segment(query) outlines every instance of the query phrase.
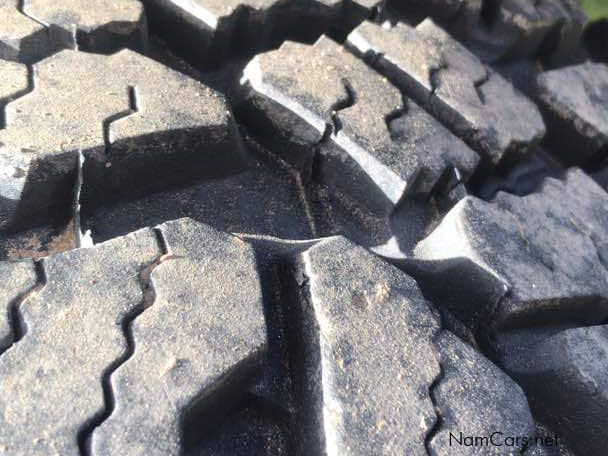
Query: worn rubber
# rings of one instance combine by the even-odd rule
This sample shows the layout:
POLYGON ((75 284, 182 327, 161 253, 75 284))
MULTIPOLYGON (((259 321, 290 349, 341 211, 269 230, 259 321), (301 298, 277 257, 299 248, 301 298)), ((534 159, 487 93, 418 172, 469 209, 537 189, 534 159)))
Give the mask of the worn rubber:
POLYGON ((576 0, 233 0, 5 1, 0 0, 0 287, 0 455, 473 455, 604 455, 608 409, 608 69, 576 0))
POLYGON ((144 50, 148 39, 146 19, 142 5, 137 0, 95 0, 85 3, 75 0, 61 0, 54 2, 48 2, 44 0, 1 0, 0 5, 0 15, 2 22, 0 28, 0 59, 12 60, 25 63, 34 63, 62 49, 72 49, 79 48, 83 50, 105 53, 110 53, 125 47, 144 50))
MULTIPOLYGON (((96 454, 180 454, 182 421, 196 419, 201 423, 228 412, 264 365, 268 348, 261 283, 253 247, 246 242, 185 218, 91 247, 49 257, 41 262, 44 282, 17 305, 16 314, 24 321, 27 332, 0 356, 0 390, 2 411, 0 445, 7 454, 77 454, 79 449, 96 454)), ((442 409, 467 433, 488 432, 493 424, 514 432, 532 433, 534 425, 521 389, 484 357, 441 328, 412 278, 341 237, 319 242, 300 253, 276 255, 275 260, 283 265, 281 278, 288 301, 284 303, 289 319, 295 397, 304 407, 296 414, 294 426, 301 430, 294 450, 357 454, 405 452, 424 455, 427 446, 438 454, 449 454, 443 433, 432 433, 442 409), (469 385, 464 393, 451 394, 452 382, 465 382, 469 385), (452 410, 484 408, 485 418, 452 410), (435 393, 435 386, 443 374, 450 379, 435 393), (485 380, 492 378, 492 401, 485 380)), ((14 267, 3 271, 3 280, 25 272, 14 267)))
POLYGON ((241 109, 246 122, 261 132, 265 129, 277 129, 279 135, 267 146, 280 150, 283 158, 307 176, 315 172, 315 179, 335 192, 349 193, 364 207, 377 214, 390 214, 406 192, 428 194, 450 166, 456 166, 462 173, 465 180, 474 170, 479 160, 475 153, 428 114, 364 64, 328 38, 321 38, 311 47, 288 42, 278 50, 258 56, 246 66, 242 81, 248 93, 241 109), (313 76, 308 76, 304 70, 310 65, 313 69, 313 76))
POLYGON ((571 169, 563 181, 548 178, 539 192, 522 197, 500 192, 491 203, 472 197, 463 198, 448 214, 437 228, 415 248, 416 259, 403 265, 424 284, 441 279, 446 286, 425 288, 436 302, 441 302, 476 334, 480 341, 525 388, 534 408, 535 415, 564 435, 574 449, 600 455, 602 447, 597 426, 603 426, 597 417, 605 402, 606 378, 604 323, 608 320, 608 220, 608 194, 581 170, 571 169))
POLYGON ((34 78, 28 95, 13 100, 5 108, 7 125, 0 133, 0 159, 6 172, 0 181, 0 196, 3 228, 22 229, 51 221, 55 213, 68 210, 71 204, 68 196, 76 184, 77 175, 82 172, 81 203, 86 206, 137 196, 157 188, 197 178, 212 178, 228 175, 245 169, 245 159, 232 116, 223 97, 204 85, 130 50, 124 50, 109 56, 65 50, 33 66, 34 78), (178 90, 184 98, 174 98, 178 90), (192 98, 200 100, 200 104, 191 103, 192 98))

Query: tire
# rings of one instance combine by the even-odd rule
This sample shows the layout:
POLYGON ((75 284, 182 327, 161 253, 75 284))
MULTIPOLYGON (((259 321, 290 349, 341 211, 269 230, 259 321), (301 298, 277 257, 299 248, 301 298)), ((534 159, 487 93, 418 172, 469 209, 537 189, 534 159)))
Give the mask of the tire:
POLYGON ((515 1, 390 0, 230 1, 119 0, 96 0, 86 8, 73 2, 35 0, 0 7, 7 22, 0 29, 0 229, 0 454, 14 455, 434 454, 603 454, 608 412, 608 196, 606 185, 608 134, 608 68, 587 51, 584 13, 571 0, 515 1))

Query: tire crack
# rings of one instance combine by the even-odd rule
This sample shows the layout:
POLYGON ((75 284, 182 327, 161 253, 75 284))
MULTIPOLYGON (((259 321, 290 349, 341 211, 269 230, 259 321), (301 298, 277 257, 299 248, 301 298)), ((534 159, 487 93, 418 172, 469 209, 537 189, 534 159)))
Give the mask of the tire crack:
MULTIPOLYGON (((75 171, 76 179, 73 192, 72 213, 72 219, 74 222, 74 230, 75 242, 77 247, 88 247, 93 245, 93 242, 90 231, 82 233, 81 214, 82 207, 81 198, 82 189, 84 184, 83 173, 84 162, 87 158, 86 154, 80 149, 78 152, 77 167, 75 171)), ((104 146, 104 150, 105 166, 109 168, 112 164, 112 153, 111 149, 113 141, 111 133, 111 127, 114 122, 130 116, 139 111, 139 98, 137 86, 128 85, 126 90, 128 102, 128 108, 109 116, 102 121, 102 131, 104 146)))
MULTIPOLYGON (((310 231, 312 238, 318 237, 318 233, 316 223, 306 190, 306 183, 307 176, 304 176, 290 164, 278 155, 271 152, 254 139, 252 135, 247 132, 243 133, 244 140, 248 146, 252 148, 266 158, 274 162, 280 167, 293 179, 297 192, 298 198, 301 202, 310 231)), ((318 147, 319 142, 315 147, 318 147)))
POLYGON ((171 253, 165 238, 160 228, 153 228, 161 254, 151 263, 142 269, 139 274, 139 280, 142 291, 143 297, 139 305, 132 309, 121 321, 121 329, 126 343, 126 347, 122 354, 111 363, 103 372, 101 381, 104 400, 104 408, 87 421, 79 430, 77 436, 79 450, 81 455, 86 456, 91 455, 91 438, 94 430, 110 417, 115 410, 116 402, 111 382, 112 376, 120 366, 126 363, 135 354, 135 341, 132 326, 135 320, 147 309, 153 305, 156 298, 156 294, 151 280, 151 276, 154 270, 163 263, 179 257, 171 253))

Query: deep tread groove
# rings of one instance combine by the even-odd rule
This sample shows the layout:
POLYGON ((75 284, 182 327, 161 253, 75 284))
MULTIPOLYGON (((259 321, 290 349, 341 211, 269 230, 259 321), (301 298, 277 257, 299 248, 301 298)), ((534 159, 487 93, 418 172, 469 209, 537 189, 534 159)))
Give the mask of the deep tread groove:
POLYGON ((161 254, 149 265, 140 271, 140 283, 143 294, 143 299, 139 306, 132 309, 121 322, 121 329, 126 343, 126 347, 122 355, 115 359, 103 372, 101 381, 105 407, 86 422, 79 431, 77 437, 79 450, 82 456, 91 456, 91 437, 94 430, 113 413, 116 403, 111 382, 111 377, 115 371, 132 357, 135 351, 135 342, 132 330, 132 323, 149 307, 154 304, 155 294, 151 278, 152 271, 165 261, 173 258, 169 250, 165 239, 160 228, 154 228, 154 232, 161 254))
MULTIPOLYGON (((491 27, 495 24, 499 17, 501 5, 501 0, 482 0, 481 8, 480 13, 480 22, 487 27, 491 27)), ((463 8, 466 2, 462 2, 463 8)))

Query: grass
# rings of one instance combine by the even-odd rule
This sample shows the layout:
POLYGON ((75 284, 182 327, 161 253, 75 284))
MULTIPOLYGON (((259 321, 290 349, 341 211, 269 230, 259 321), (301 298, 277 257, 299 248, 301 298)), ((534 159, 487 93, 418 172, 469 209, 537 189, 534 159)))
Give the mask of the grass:
POLYGON ((594 21, 601 18, 608 18, 608 0, 582 0, 582 5, 590 21, 594 21))

